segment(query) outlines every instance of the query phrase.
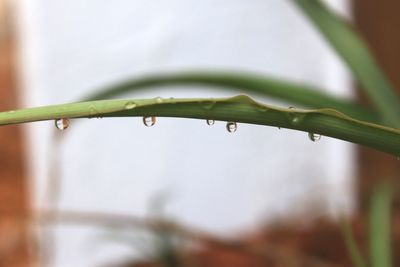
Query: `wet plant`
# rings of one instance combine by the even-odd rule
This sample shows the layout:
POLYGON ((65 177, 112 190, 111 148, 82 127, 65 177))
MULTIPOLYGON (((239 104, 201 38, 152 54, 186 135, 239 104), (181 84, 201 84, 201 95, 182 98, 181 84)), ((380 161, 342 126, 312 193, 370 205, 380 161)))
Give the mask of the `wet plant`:
MULTIPOLYGON (((238 130, 238 123, 246 123, 291 129, 305 132, 309 139, 314 142, 325 136, 339 139, 368 147, 399 157, 400 153, 400 102, 392 86, 381 69, 376 63, 364 41, 348 23, 336 15, 318 0, 293 0, 293 4, 297 5, 317 28, 350 69, 354 77, 374 105, 370 108, 351 100, 334 97, 312 87, 254 74, 215 70, 195 72, 160 74, 129 80, 97 91, 80 102, 0 112, 0 125, 6 125, 54 119, 57 129, 64 130, 73 125, 74 119, 101 117, 107 118, 116 117, 142 117, 144 125, 148 127, 153 126, 159 117, 175 117, 205 120, 208 125, 213 125, 217 121, 224 121, 228 132, 233 133, 238 130), (247 95, 240 95, 229 98, 221 98, 165 99, 158 97, 151 99, 113 99, 123 94, 156 86, 168 85, 194 85, 222 87, 250 95, 255 93, 284 101, 299 108, 278 107, 257 102, 247 95)), ((370 262, 373 267, 391 267, 389 220, 391 200, 389 190, 379 188, 371 200, 370 233, 370 262)), ((356 266, 365 266, 365 261, 357 250, 348 231, 344 231, 356 266)))

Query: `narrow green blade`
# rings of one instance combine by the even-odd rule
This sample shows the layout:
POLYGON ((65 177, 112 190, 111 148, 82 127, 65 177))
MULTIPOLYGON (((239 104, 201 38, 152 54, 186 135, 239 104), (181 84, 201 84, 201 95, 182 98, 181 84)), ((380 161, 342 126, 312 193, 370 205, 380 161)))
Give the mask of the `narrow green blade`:
POLYGON ((14 124, 28 122, 66 118, 120 117, 146 116, 175 117, 201 119, 208 119, 232 122, 238 122, 279 127, 303 131, 313 134, 318 134, 335 138, 366 146, 398 156, 400 152, 400 130, 395 129, 357 120, 351 118, 333 109, 321 109, 309 110, 290 108, 282 108, 261 104, 244 95, 240 95, 231 98, 179 99, 165 99, 159 98, 151 99, 103 100, 48 106, 4 112, 0 112, 0 125, 14 124))
POLYGON ((354 267, 367 267, 367 265, 363 257, 355 239, 350 225, 346 218, 343 218, 341 224, 341 228, 344 238, 345 244, 350 255, 350 257, 354 267))
POLYGON ((381 184, 374 190, 371 200, 369 224, 370 251, 372 267, 392 267, 391 252, 391 216, 392 188, 387 184, 381 184))
POLYGON ((330 44, 347 64, 350 69, 377 109, 382 115, 386 124, 396 128, 400 128, 400 103, 398 97, 386 77, 373 58, 367 46, 363 41, 349 25, 330 10, 319 0, 293 0, 304 12, 320 31, 330 44))
POLYGON ((203 72, 190 72, 173 74, 155 75, 129 80, 120 84, 109 87, 85 98, 86 101, 91 100, 110 99, 126 93, 146 89, 149 87, 179 85, 182 86, 195 85, 221 87, 233 89, 247 94, 256 93, 265 96, 285 101, 293 105, 310 108, 330 108, 335 109, 347 115, 360 120, 378 123, 379 119, 378 115, 374 112, 352 101, 332 96, 317 89, 306 85, 296 84, 281 80, 269 78, 259 75, 239 72, 217 71, 205 71, 203 72))

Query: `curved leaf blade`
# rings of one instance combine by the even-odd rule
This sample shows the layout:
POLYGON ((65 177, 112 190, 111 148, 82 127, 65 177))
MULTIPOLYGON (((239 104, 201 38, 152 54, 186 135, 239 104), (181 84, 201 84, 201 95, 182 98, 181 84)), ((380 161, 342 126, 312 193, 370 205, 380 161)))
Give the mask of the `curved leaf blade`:
POLYGON ((352 101, 346 100, 336 97, 330 95, 310 86, 292 83, 282 80, 269 78, 259 75, 239 72, 217 71, 204 71, 202 72, 191 72, 172 74, 155 75, 129 80, 119 84, 101 90, 85 98, 84 101, 108 99, 116 97, 126 93, 146 89, 150 87, 178 85, 182 86, 195 85, 219 87, 234 89, 243 93, 255 93, 285 101, 293 104, 310 108, 330 108, 335 109, 357 119, 378 123, 380 119, 376 113, 352 101))
POLYGON ((0 112, 0 125, 15 124, 20 123, 63 118, 121 117, 144 116, 175 117, 201 119, 211 119, 225 121, 230 121, 279 127, 320 134, 370 147, 396 156, 400 154, 400 131, 390 128, 353 119, 333 109, 320 109, 312 110, 280 108, 261 104, 244 95, 240 95, 232 98, 178 99, 163 99, 159 98, 153 99, 129 100, 102 100, 40 107, 4 112, 0 112))
POLYGON ((319 0, 293 0, 315 25, 331 45, 347 64, 362 87, 383 117, 386 124, 400 129, 400 102, 392 86, 385 76, 383 72, 377 64, 371 54, 366 44, 346 22, 341 19, 330 10, 319 0))

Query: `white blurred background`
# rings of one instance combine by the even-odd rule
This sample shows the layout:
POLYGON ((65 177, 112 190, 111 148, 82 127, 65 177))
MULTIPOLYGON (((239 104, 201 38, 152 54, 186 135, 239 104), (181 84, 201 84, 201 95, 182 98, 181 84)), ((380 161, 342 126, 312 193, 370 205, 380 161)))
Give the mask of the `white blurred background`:
MULTIPOLYGON (((166 216, 186 224, 218 234, 230 236, 256 229, 264 224, 312 210, 315 216, 322 212, 333 216, 351 212, 353 205, 353 150, 351 145, 324 137, 317 143, 310 142, 304 133, 269 127, 239 124, 237 132, 228 134, 222 121, 210 126, 198 120, 160 118, 151 129, 144 126, 139 118, 113 119, 71 121, 71 127, 62 133, 63 142, 59 153, 61 185, 57 203, 50 203, 45 191, 53 154, 51 139, 55 130, 53 122, 42 122, 29 125, 30 169, 37 207, 79 211, 94 211, 145 216, 151 213, 151 203, 155 199, 163 197, 166 216)), ((18 15, 20 72, 23 83, 23 102, 26 107, 75 101, 100 87, 129 78, 154 73, 205 69, 244 70, 309 84, 326 89, 336 95, 351 96, 351 82, 345 68, 314 28, 289 0, 255 0, 251 1, 229 0, 112 1, 86 0, 18 0, 15 6, 18 15)), ((132 249, 106 240, 103 229, 60 225, 56 229, 55 256, 51 266, 64 267, 97 266, 105 261, 132 256, 132 249)), ((132 98, 155 97, 205 97, 232 96, 233 92, 197 87, 174 88, 168 87, 127 95, 132 98)), ((347 17, 350 12, 348 1, 330 1, 333 7, 347 17)), ((281 105, 288 105, 254 95, 261 101, 281 105)))

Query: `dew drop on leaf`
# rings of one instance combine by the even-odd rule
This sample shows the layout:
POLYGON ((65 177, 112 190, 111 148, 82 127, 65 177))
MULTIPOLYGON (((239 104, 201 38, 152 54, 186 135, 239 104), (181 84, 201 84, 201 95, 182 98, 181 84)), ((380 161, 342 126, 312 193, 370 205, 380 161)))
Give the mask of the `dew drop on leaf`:
POLYGON ((308 133, 308 136, 311 141, 315 142, 320 140, 321 139, 321 135, 320 134, 310 133, 312 132, 308 133))
POLYGON ((237 123, 235 122, 227 122, 226 128, 228 132, 233 133, 237 131, 237 123))
POLYGON ((295 124, 299 123, 300 122, 300 118, 296 116, 295 115, 292 119, 292 123, 295 124))
POLYGON ((135 108, 137 105, 133 102, 128 102, 127 104, 126 102, 125 109, 129 110, 135 108))
POLYGON ((69 127, 70 123, 69 119, 67 118, 63 118, 55 120, 55 125, 57 129, 61 131, 65 130, 69 127))
POLYGON ((156 122, 156 117, 152 116, 145 116, 147 117, 143 117, 143 122, 145 126, 149 127, 153 126, 156 122))
POLYGON ((211 126, 215 124, 215 120, 207 119, 206 121, 207 125, 211 126))

